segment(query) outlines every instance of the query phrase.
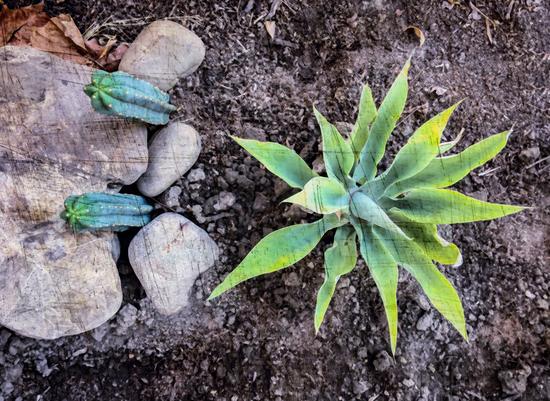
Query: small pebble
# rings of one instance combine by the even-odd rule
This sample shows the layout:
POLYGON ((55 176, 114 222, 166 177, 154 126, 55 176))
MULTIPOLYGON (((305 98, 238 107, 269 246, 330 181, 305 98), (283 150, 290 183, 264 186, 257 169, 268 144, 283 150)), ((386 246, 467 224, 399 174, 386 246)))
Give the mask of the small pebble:
POLYGON ((203 181, 206 177, 204 170, 201 168, 195 168, 190 171, 187 175, 187 181, 191 183, 196 182, 203 181))

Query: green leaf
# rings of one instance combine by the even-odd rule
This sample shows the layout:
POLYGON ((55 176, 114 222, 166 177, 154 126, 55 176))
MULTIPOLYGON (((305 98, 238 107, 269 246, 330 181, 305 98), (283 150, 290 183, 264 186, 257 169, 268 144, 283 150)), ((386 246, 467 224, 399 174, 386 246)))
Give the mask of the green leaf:
POLYGON ((458 266, 462 263, 462 257, 460 251, 456 245, 448 242, 441 238, 437 231, 437 225, 426 223, 418 223, 409 219, 401 212, 396 209, 388 213, 390 217, 424 252, 428 256, 432 259, 442 264, 448 264, 458 266))
POLYGON ((355 192, 352 196, 350 204, 350 211, 354 217, 355 216, 365 221, 392 231, 406 238, 408 238, 404 232, 391 220, 383 209, 374 201, 368 196, 360 192, 355 192))
POLYGON ((227 275, 223 282, 214 289, 208 299, 213 299, 242 282, 255 277, 280 270, 294 264, 302 259, 311 252, 326 232, 342 225, 346 221, 339 221, 335 216, 331 215, 312 223, 306 224, 299 224, 283 228, 273 232, 262 239, 233 271, 227 275))
POLYGON ((308 181, 318 176, 295 151, 277 143, 267 142, 262 142, 255 140, 239 138, 232 136, 234 140, 267 168, 271 172, 283 180, 290 186, 294 188, 303 188, 308 181))
POLYGON ((431 302, 434 306, 457 330, 468 341, 463 308, 459 297, 455 289, 443 274, 434 265, 429 258, 415 242, 404 240, 388 230, 378 228, 374 228, 375 232, 378 236, 395 261, 407 270, 416 279, 431 302))
POLYGON ((462 129, 460 132, 454 140, 446 142, 441 143, 439 147, 440 153, 441 154, 445 153, 449 151, 456 146, 457 143, 461 140, 463 131, 462 129))
POLYGON ((314 112, 321 130, 323 149, 323 156, 328 177, 335 179, 343 183, 347 182, 347 178, 355 162, 354 156, 350 146, 344 139, 338 131, 335 126, 328 122, 326 118, 314 107, 314 112))
POLYGON ((397 299, 398 271, 397 264, 374 231, 371 226, 356 220, 351 220, 358 235, 361 254, 365 260, 381 296, 383 303, 388 323, 388 328, 390 336, 390 342, 392 354, 395 354, 397 338, 397 330, 398 316, 397 299))
POLYGON ((335 290, 337 282, 342 275, 347 274, 353 270, 357 261, 356 236, 350 226, 345 226, 337 229, 335 235, 333 246, 325 251, 325 278, 323 283, 318 292, 315 313, 314 324, 316 333, 318 332, 335 290))
POLYGON ((425 168, 440 152, 439 148, 441 136, 452 113, 461 102, 460 101, 429 120, 416 130, 405 145, 400 149, 390 167, 378 178, 383 182, 383 186, 387 187, 394 183, 410 177, 416 174, 425 168))
POLYGON ((407 76, 410 65, 410 61, 408 60, 389 90, 380 107, 377 115, 372 125, 365 145, 360 153, 359 163, 354 172, 353 177, 358 182, 370 181, 376 174, 377 166, 384 154, 387 141, 391 133, 395 127, 396 123, 404 109, 406 101, 408 89, 408 85, 407 76))
POLYGON ((490 220, 498 218, 521 211, 525 207, 518 206, 492 203, 481 201, 470 197, 455 191, 444 189, 414 189, 409 192, 402 198, 387 202, 395 207, 406 217, 416 222, 423 223, 446 224, 451 224, 490 220))
POLYGON ((506 146, 510 131, 505 131, 501 133, 493 135, 479 142, 472 145, 458 154, 433 159, 424 169, 417 174, 405 180, 398 182, 390 187, 386 191, 386 196, 393 196, 407 191, 413 188, 444 188, 450 186, 459 181, 476 168, 484 164, 496 156, 506 146))
POLYGON ((366 84, 365 84, 362 91, 359 105, 358 116, 350 137, 350 145, 356 160, 358 160, 360 151, 364 146, 367 140, 369 133, 369 127, 374 120, 377 114, 376 104, 375 104, 370 87, 366 84))
POLYGON ((302 206, 320 214, 328 214, 345 209, 349 206, 349 196, 346 190, 338 181, 325 177, 317 177, 312 179, 305 185, 304 190, 286 199, 284 202, 294 203, 302 206))

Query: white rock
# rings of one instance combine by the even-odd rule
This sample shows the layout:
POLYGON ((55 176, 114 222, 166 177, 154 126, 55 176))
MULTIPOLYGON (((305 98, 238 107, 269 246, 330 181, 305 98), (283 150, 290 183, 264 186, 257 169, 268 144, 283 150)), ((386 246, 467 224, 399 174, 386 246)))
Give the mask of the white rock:
POLYGON ((117 253, 116 244, 111 233, 74 235, 59 216, 66 196, 92 191, 106 191, 108 184, 131 184, 142 174, 147 164, 147 132, 145 126, 116 118, 97 114, 91 107, 89 98, 83 93, 83 86, 91 81, 92 69, 65 61, 32 48, 7 46, 0 49, 0 69, 9 72, 0 76, 0 199, 0 324, 26 336, 49 339, 83 332, 97 327, 114 315, 120 306, 122 296, 118 274, 113 255, 117 253))
POLYGON ((129 261, 152 303, 159 312, 166 315, 175 313, 188 305, 191 288, 198 276, 212 266, 218 258, 218 247, 206 232, 181 215, 174 213, 164 213, 140 230, 131 242, 128 251, 129 261))
POLYGON ((141 32, 123 56, 118 69, 124 71, 152 83, 163 90, 168 90, 175 86, 178 80, 193 73, 203 61, 205 54, 205 48, 203 42, 196 34, 177 23, 166 20, 160 20, 152 23, 141 32))
POLYGON ((201 141, 198 132, 192 127, 183 123, 178 122, 171 123, 157 133, 153 138, 149 147, 149 164, 147 170, 139 179, 137 185, 142 194, 152 197, 158 195, 164 191, 179 178, 187 172, 197 160, 201 150, 201 141))

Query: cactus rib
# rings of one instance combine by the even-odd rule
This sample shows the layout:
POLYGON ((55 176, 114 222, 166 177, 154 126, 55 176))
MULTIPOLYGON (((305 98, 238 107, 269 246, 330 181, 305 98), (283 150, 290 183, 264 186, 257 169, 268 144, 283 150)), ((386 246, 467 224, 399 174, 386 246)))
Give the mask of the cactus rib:
POLYGON ((169 103, 169 95, 149 83, 122 72, 109 73, 101 70, 96 70, 92 75, 92 82, 84 88, 85 93, 90 96, 92 106, 97 112, 107 115, 115 115, 127 118, 131 118, 157 125, 165 125, 169 120, 169 114, 177 108, 169 103))

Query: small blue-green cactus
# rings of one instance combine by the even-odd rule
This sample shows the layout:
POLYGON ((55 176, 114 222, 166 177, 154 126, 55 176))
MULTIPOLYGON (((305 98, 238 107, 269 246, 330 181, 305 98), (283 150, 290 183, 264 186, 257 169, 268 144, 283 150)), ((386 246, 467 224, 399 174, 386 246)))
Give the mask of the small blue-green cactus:
POLYGON ((177 108, 169 103, 169 95, 148 82, 136 78, 129 74, 119 71, 111 73, 97 69, 92 75, 92 82, 84 88, 85 93, 90 96, 92 105, 97 112, 107 115, 116 115, 121 117, 138 119, 156 125, 164 125, 168 123, 169 114, 177 108))
POLYGON ((145 225, 151 221, 150 213, 153 209, 142 196, 123 194, 113 194, 92 192, 76 196, 70 196, 64 201, 65 210, 61 215, 75 232, 90 231, 99 231, 104 230, 120 232, 132 227, 140 227, 145 225))

